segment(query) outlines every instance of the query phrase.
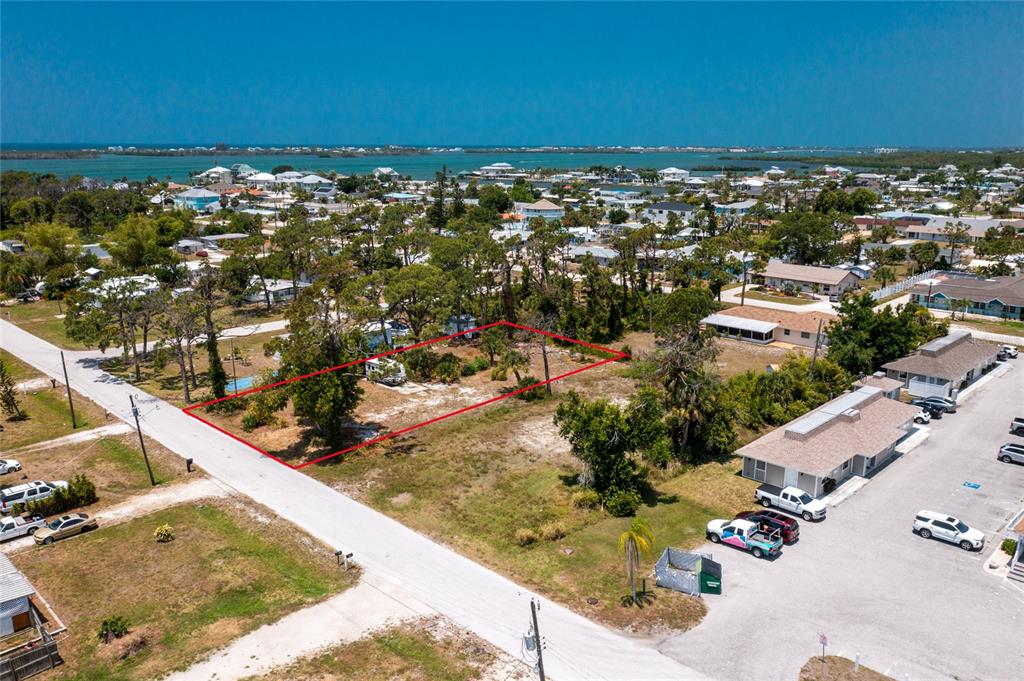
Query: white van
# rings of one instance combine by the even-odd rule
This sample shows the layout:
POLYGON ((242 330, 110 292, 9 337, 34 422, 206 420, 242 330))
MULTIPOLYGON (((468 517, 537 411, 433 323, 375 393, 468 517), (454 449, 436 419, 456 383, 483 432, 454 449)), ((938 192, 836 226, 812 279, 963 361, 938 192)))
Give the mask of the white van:
POLYGON ((48 498, 59 488, 67 488, 67 481, 53 481, 48 483, 40 480, 27 483, 20 484, 5 488, 0 492, 0 512, 7 514, 11 513, 15 504, 26 504, 48 498))

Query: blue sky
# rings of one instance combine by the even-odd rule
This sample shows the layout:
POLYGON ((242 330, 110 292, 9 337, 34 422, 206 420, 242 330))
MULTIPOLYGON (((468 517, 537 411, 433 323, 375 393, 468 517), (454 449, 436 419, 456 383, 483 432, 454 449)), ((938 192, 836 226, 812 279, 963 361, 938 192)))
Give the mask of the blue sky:
POLYGON ((5 3, 1 4, 0 109, 2 142, 162 143, 551 144, 679 144, 981 147, 1024 144, 1024 4, 809 4, 548 4, 460 3, 456 4, 154 3, 5 3))

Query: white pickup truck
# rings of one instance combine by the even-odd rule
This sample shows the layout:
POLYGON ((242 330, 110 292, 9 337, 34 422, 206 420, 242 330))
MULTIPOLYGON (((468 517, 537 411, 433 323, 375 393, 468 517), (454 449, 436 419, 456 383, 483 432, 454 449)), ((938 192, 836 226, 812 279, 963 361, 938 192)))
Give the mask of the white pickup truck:
POLYGON ((8 516, 0 519, 0 541, 5 541, 27 535, 33 535, 45 522, 45 518, 37 514, 26 514, 18 516, 8 516))
POLYGON ((820 520, 826 518, 827 506, 823 501, 811 497, 807 492, 795 487, 781 488, 777 486, 763 483, 755 492, 756 499, 765 507, 775 506, 779 508, 800 515, 805 521, 820 520))

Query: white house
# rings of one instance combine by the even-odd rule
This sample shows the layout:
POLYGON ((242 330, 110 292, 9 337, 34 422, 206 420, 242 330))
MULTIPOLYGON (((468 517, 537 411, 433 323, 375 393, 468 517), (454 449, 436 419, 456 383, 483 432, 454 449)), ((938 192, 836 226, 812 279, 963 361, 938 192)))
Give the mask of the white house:
POLYGON ((271 304, 290 301, 294 299, 302 288, 308 287, 310 283, 298 281, 298 288, 294 287, 290 280, 270 279, 266 281, 266 292, 258 277, 251 277, 250 282, 250 293, 244 297, 244 301, 250 303, 265 303, 268 296, 271 304))
POLYGON ((685 182, 690 176, 690 172, 687 170, 681 169, 674 167, 668 167, 658 171, 659 180, 663 183, 672 183, 685 182))
POLYGON ((690 221, 698 208, 687 203, 671 201, 662 201, 653 204, 643 210, 643 215, 654 222, 667 223, 671 215, 676 215, 684 224, 690 221))

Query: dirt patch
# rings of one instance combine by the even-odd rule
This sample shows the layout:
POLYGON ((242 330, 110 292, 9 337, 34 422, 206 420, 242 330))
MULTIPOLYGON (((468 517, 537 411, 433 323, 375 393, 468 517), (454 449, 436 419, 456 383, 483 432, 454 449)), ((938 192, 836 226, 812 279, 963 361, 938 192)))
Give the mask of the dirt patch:
POLYGON ((539 417, 531 418, 520 423, 513 435, 513 442, 527 451, 536 454, 539 459, 561 459, 569 457, 571 449, 569 443, 559 435, 558 430, 550 417, 546 414, 539 417))
POLYGON ((718 337, 716 342, 720 351, 716 364, 723 377, 728 378, 742 373, 749 370, 762 371, 770 364, 781 364, 790 354, 802 354, 810 351, 793 346, 781 347, 774 344, 762 345, 718 337))
POLYGON ((391 505, 397 508, 401 508, 409 505, 413 499, 413 495, 408 492, 403 492, 395 496, 391 497, 389 501, 391 505))

